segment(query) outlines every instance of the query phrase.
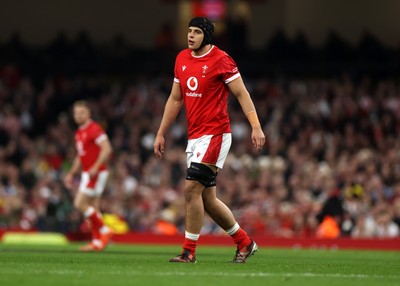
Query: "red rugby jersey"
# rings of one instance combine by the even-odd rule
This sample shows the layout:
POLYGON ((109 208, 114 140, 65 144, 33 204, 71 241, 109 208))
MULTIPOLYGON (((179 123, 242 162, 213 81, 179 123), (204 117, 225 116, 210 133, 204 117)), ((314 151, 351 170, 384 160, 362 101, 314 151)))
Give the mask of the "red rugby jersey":
MULTIPOLYGON (((98 157, 100 152, 100 148, 98 145, 101 141, 107 138, 107 136, 103 128, 97 123, 91 120, 84 125, 78 128, 75 134, 75 144, 78 155, 80 159, 83 171, 88 171, 96 161, 98 157)), ((103 163, 100 167, 98 171, 107 169, 106 164, 103 163)))
POLYGON ((188 124, 188 135, 189 139, 198 138, 204 135, 214 135, 230 132, 230 120, 228 114, 228 103, 227 98, 229 94, 229 89, 227 84, 240 76, 237 66, 233 59, 225 52, 221 50, 216 46, 212 46, 210 50, 205 54, 201 56, 193 56, 191 49, 186 49, 180 52, 177 57, 175 62, 174 77, 174 82, 180 84, 182 95, 183 96, 188 124))

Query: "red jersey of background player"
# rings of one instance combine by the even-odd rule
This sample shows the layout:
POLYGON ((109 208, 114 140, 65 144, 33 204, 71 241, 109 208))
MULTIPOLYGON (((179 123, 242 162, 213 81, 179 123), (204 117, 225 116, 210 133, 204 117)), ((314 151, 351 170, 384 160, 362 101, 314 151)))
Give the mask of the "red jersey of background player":
POLYGON ((229 88, 226 84, 241 76, 233 59, 226 53, 213 45, 210 50, 205 54, 201 56, 192 56, 192 49, 186 49, 180 52, 176 59, 174 73, 174 81, 180 85, 185 106, 188 124, 188 135, 189 139, 199 138, 204 135, 215 135, 225 133, 230 133, 230 120, 228 114, 227 98, 229 94, 229 88))
MULTIPOLYGON (((100 153, 100 149, 97 143, 101 142, 107 136, 103 128, 97 123, 91 120, 89 122, 83 125, 78 128, 75 134, 75 144, 77 151, 78 155, 80 159, 83 171, 88 171, 96 161, 100 153)), ((99 172, 100 171, 107 169, 106 164, 103 163, 99 168, 99 172)))

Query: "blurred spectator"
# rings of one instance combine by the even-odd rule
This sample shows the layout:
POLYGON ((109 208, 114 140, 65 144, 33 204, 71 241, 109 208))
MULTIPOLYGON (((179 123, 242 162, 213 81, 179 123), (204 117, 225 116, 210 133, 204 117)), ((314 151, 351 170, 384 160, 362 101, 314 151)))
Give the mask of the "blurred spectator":
MULTIPOLYGON (((323 220, 330 216, 338 227, 341 236, 370 238, 379 237, 399 237, 400 217, 400 87, 395 70, 386 70, 385 61, 372 67, 386 71, 377 75, 367 68, 370 60, 377 61, 385 60, 386 48, 365 35, 358 48, 360 52, 353 64, 362 58, 361 67, 351 69, 351 73, 342 73, 346 69, 329 70, 329 62, 348 64, 355 49, 333 33, 321 51, 326 70, 333 72, 334 76, 321 74, 317 68, 312 76, 296 76, 284 73, 292 46, 298 45, 296 59, 302 59, 311 54, 311 62, 317 54, 313 49, 309 55, 305 39, 300 36, 294 43, 290 42, 282 31, 271 39, 266 52, 271 63, 282 63, 282 75, 249 77, 247 81, 268 138, 268 146, 258 159, 247 139, 249 130, 239 106, 233 101, 229 103, 234 144, 218 179, 219 193, 223 201, 231 207, 240 224, 251 233, 285 237, 316 236, 323 220), (377 50, 379 55, 370 58, 377 50), (391 71, 393 76, 384 76, 391 71)), ((116 39, 114 48, 98 48, 84 33, 73 44, 61 33, 57 40, 43 50, 27 48, 17 36, 3 45, 0 57, 0 228, 31 229, 84 233, 87 229, 80 216, 71 206, 79 182, 74 181, 73 190, 66 190, 59 181, 71 164, 74 152, 72 133, 74 129, 70 112, 71 104, 78 99, 89 100, 93 109, 93 114, 105 127, 115 151, 111 160, 110 179, 101 207, 102 211, 115 214, 134 231, 166 231, 160 221, 168 221, 168 226, 176 225, 172 232, 184 230, 182 191, 186 157, 182 155, 186 140, 184 115, 179 117, 167 137, 168 151, 163 161, 156 161, 149 147, 160 119, 173 75, 160 73, 160 61, 154 53, 135 54, 123 39, 116 39), (116 58, 130 69, 115 68, 110 59, 116 58), (133 66, 142 67, 133 71, 133 66), (33 60, 31 54, 38 55, 33 60)), ((219 227, 206 218, 202 233, 220 234, 219 227)), ((252 62, 250 72, 261 64, 252 62)), ((262 63, 265 73, 272 71, 262 63)), ((244 59, 251 60, 251 53, 247 53, 244 59)))
POLYGON ((323 57, 325 61, 332 62, 337 62, 339 61, 346 62, 352 57, 354 53, 353 49, 349 43, 348 43, 338 35, 335 31, 331 31, 328 36, 324 49, 324 53, 323 57))

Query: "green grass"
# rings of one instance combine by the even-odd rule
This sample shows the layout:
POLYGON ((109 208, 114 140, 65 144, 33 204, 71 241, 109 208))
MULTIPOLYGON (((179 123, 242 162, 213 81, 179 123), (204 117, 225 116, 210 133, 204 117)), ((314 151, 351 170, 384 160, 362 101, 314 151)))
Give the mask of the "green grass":
POLYGON ((233 247, 199 247, 197 253, 197 264, 167 263, 168 259, 180 252, 180 246, 112 245, 103 253, 81 253, 77 251, 77 245, 59 246, 48 246, 8 245, 0 244, 0 285, 10 286, 15 285, 43 286, 48 285, 90 285, 97 286, 106 285, 110 286, 125 285, 169 285, 173 286, 186 285, 197 285, 206 286, 210 285, 227 286, 238 285, 242 286, 261 285, 319 285, 328 286, 332 285, 371 286, 400 285, 400 252, 332 250, 300 250, 263 248, 245 264, 234 264, 227 262, 233 257, 234 251, 233 247))

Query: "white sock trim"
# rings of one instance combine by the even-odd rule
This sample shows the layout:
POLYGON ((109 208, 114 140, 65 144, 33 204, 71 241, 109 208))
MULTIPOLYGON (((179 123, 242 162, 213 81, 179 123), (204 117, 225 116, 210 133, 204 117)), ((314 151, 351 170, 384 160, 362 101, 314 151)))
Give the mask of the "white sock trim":
POLYGON ((92 242, 95 246, 100 247, 102 246, 102 244, 101 240, 97 239, 93 239, 95 240, 92 240, 92 242))
POLYGON ((233 227, 230 228, 226 230, 226 233, 231 236, 237 232, 240 228, 239 224, 236 222, 233 227))
POLYGON ((102 225, 104 226, 100 228, 99 232, 102 234, 108 234, 106 233, 110 232, 110 230, 106 225, 102 225))
POLYGON ((187 238, 191 240, 196 241, 199 239, 200 235, 201 234, 196 234, 190 233, 186 231, 185 232, 185 238, 187 238))
POLYGON ((87 218, 91 216, 95 211, 94 207, 90 206, 91 207, 88 207, 84 213, 84 217, 87 218))

